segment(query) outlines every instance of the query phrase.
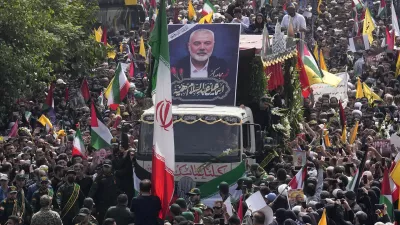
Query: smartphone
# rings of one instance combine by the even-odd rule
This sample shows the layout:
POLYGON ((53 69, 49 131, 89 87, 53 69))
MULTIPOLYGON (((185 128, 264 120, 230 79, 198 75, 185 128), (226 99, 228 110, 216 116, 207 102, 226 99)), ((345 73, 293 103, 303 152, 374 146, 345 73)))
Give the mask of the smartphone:
POLYGON ((384 204, 375 204, 375 209, 379 209, 380 210, 384 209, 384 204))

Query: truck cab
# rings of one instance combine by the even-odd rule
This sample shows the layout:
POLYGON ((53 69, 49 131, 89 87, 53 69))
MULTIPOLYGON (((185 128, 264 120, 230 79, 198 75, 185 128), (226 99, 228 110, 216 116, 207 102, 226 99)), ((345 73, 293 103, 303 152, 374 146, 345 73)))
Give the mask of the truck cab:
MULTIPOLYGON (((244 156, 244 152, 253 154, 256 150, 255 132, 253 116, 250 108, 243 107, 205 105, 173 105, 172 110, 174 121, 175 163, 175 179, 177 182, 184 180, 194 182, 198 185, 209 181, 233 169, 240 164, 244 156)), ((138 150, 136 155, 137 163, 151 173, 151 166, 153 138, 154 107, 144 111, 141 120, 141 124, 138 150)), ((248 163, 253 163, 253 159, 245 159, 251 161, 248 163)))

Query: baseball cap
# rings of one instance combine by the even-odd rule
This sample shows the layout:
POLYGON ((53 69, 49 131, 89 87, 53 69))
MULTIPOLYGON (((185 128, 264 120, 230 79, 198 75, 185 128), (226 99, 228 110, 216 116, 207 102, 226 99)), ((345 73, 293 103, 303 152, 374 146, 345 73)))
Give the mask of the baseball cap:
POLYGON ((103 165, 107 165, 112 166, 112 164, 111 160, 104 160, 103 165))
POLYGON ((201 193, 199 188, 193 188, 186 194, 189 195, 200 195, 201 193))
POLYGON ((9 181, 8 180, 8 175, 6 174, 0 174, 0 181, 3 180, 9 181))
POLYGON ((270 202, 274 201, 276 197, 276 194, 274 193, 270 193, 264 197, 270 202))
POLYGON ((40 180, 41 183, 46 182, 50 181, 49 180, 47 176, 43 176, 45 177, 41 177, 40 180))
POLYGON ((8 188, 8 192, 11 193, 17 193, 17 188, 15 186, 11 186, 8 188))
POLYGON ((90 214, 90 210, 87 208, 81 208, 79 211, 78 215, 81 216, 86 216, 90 214))
POLYGON ((16 177, 17 180, 26 180, 26 176, 23 174, 17 174, 16 177))

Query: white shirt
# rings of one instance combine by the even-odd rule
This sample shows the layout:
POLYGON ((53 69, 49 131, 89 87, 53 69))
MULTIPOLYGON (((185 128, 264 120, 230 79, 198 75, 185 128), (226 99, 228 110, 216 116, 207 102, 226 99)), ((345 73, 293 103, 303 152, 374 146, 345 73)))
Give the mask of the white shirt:
POLYGON ((249 18, 244 16, 243 15, 240 22, 236 19, 238 18, 234 18, 231 22, 232 23, 240 23, 241 25, 241 33, 244 33, 245 29, 249 27, 250 23, 249 18))
POLYGON ((207 62, 203 68, 198 70, 199 69, 196 69, 192 62, 191 57, 190 60, 190 67, 191 73, 190 77, 193 78, 207 78, 208 76, 208 70, 207 72, 209 60, 207 60, 207 62))
MULTIPOLYGON (((295 32, 298 32, 300 28, 306 29, 306 21, 303 15, 296 13, 294 17, 293 18, 293 27, 295 32)), ((284 28, 288 28, 289 24, 289 18, 290 16, 288 14, 284 16, 281 23, 281 27, 284 28)))

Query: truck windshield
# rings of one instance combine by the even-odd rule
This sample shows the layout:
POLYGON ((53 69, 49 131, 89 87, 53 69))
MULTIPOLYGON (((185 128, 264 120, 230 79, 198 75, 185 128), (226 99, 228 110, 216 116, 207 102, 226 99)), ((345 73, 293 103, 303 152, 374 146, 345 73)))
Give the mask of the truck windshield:
MULTIPOLYGON (((179 156, 207 155, 216 157, 223 153, 226 149, 239 150, 240 129, 240 125, 228 125, 222 122, 218 122, 213 124, 209 124, 199 121, 192 124, 190 124, 183 122, 178 122, 174 123, 175 154, 179 159, 179 156)), ((140 147, 137 155, 152 155, 153 137, 153 124, 146 123, 142 123, 140 133, 140 147)), ((238 150, 229 155, 239 155, 238 150)))
POLYGON ((144 13, 142 7, 133 7, 111 7, 101 8, 98 14, 97 20, 107 27, 109 31, 117 32, 121 30, 129 30, 139 26, 141 18, 142 16, 144 21, 144 13))

